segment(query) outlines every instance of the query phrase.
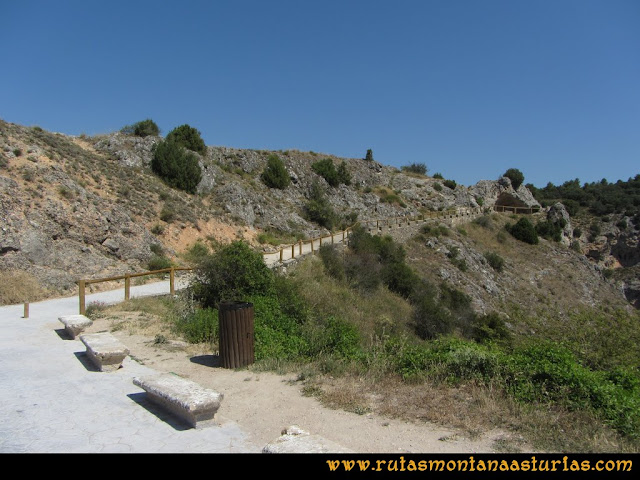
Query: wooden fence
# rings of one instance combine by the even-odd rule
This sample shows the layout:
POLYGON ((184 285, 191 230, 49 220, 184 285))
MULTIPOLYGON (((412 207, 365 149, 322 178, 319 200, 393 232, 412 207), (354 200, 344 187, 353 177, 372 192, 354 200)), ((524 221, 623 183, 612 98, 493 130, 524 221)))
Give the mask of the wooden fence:
MULTIPOLYGON (((432 219, 455 220, 457 218, 462 218, 476 216, 487 212, 488 210, 482 207, 458 209, 454 211, 434 211, 414 216, 380 218, 380 219, 357 222, 362 226, 369 229, 375 228, 379 231, 425 221, 432 219)), ((344 242, 354 227, 349 227, 342 231, 321 236, 282 247, 274 252, 262 252, 263 260, 269 265, 267 257, 276 257, 275 263, 282 264, 285 260, 296 259, 296 249, 299 257, 307 253, 316 254, 316 245, 321 248, 324 241, 334 244, 336 240, 344 242)), ((187 267, 172 267, 166 269, 137 273, 132 273, 119 276, 88 280, 84 279, 77 282, 79 286, 79 306, 80 314, 84 314, 86 310, 85 305, 85 289, 87 285, 103 282, 125 280, 125 300, 130 299, 130 278, 166 273, 170 273, 170 295, 175 294, 175 272, 193 270, 187 267)), ((493 210, 503 213, 532 214, 540 211, 540 207, 522 207, 494 206, 493 210)))
POLYGON ((79 313, 84 315, 86 311, 85 300, 86 292, 86 286, 91 284, 124 280, 125 282, 124 287, 125 291, 124 294, 125 300, 129 300, 130 294, 131 278, 139 277, 158 274, 169 273, 170 277, 170 293, 172 296, 175 292, 175 272, 191 270, 191 268, 183 267, 173 267, 159 270, 126 274, 122 276, 118 276, 87 280, 87 279, 78 280, 79 292, 79 313))

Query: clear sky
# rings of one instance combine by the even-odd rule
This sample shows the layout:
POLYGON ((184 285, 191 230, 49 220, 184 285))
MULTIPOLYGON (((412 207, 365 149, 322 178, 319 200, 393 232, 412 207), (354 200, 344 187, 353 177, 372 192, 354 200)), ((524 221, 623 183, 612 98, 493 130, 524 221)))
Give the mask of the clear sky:
POLYGON ((499 177, 508 167, 522 170, 526 182, 539 186, 579 178, 581 182, 626 180, 640 173, 640 0, 325 0, 319 1, 291 0, 129 1, 0 0, 2 67, 0 75, 0 119, 72 135, 108 133, 149 117, 166 133, 184 123, 199 129, 207 145, 279 150, 293 149, 361 158, 372 148, 375 160, 387 165, 427 164, 430 174, 439 173, 464 185, 499 177))

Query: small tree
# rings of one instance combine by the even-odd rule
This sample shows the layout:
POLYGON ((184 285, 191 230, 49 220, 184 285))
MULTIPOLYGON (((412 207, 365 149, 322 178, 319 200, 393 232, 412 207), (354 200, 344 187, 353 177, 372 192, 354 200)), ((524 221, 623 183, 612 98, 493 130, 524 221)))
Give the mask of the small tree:
POLYGON ((195 193, 202 176, 201 169, 197 158, 193 153, 186 150, 177 142, 168 139, 160 142, 154 146, 153 155, 151 166, 152 170, 170 186, 183 190, 189 193, 195 193))
POLYGON ((369 161, 373 161, 374 160, 373 156, 372 149, 368 149, 366 153, 365 160, 369 161))
POLYGON ((319 224, 329 230, 333 229, 340 219, 327 199, 319 183, 314 182, 311 187, 308 201, 304 207, 304 214, 308 220, 319 224))
POLYGON ((134 135, 139 137, 154 136, 159 136, 160 130, 157 125, 152 119, 147 119, 136 123, 132 125, 128 125, 122 128, 120 132, 130 135, 134 135))
POLYGON ((427 166, 423 163, 413 163, 409 165, 401 167, 401 170, 406 172, 418 174, 422 175, 426 175, 428 171, 428 170, 427 166))
POLYGON ((338 181, 348 186, 349 185, 351 184, 351 176, 349 172, 345 161, 343 160, 339 166, 337 167, 337 171, 338 181))
POLYGON ((523 217, 514 225, 507 225, 507 229, 512 236, 517 239, 530 244, 538 244, 539 240, 538 235, 534 226, 528 219, 523 217))
POLYGON ((266 266, 261 254, 242 241, 236 241, 201 259, 195 271, 195 279, 191 285, 195 298, 200 301, 203 307, 217 308, 220 301, 243 301, 253 295, 265 295, 271 293, 274 286, 274 279, 272 271, 266 266))
POLYGON ((147 119, 137 123, 133 125, 134 135, 141 137, 152 136, 159 136, 160 130, 157 125, 152 119, 147 119))
POLYGON ((524 181, 524 177, 523 173, 519 170, 515 168, 509 168, 502 176, 509 178, 514 189, 516 191, 524 181))
POLYGON ((204 155, 206 152, 206 146, 198 130, 186 124, 184 124, 174 129, 167 135, 166 140, 171 140, 187 149, 204 155))
POLYGON ((266 185, 270 188, 284 189, 288 187, 291 181, 283 162, 277 155, 273 154, 268 157, 267 165, 261 175, 261 179, 265 185, 266 185))

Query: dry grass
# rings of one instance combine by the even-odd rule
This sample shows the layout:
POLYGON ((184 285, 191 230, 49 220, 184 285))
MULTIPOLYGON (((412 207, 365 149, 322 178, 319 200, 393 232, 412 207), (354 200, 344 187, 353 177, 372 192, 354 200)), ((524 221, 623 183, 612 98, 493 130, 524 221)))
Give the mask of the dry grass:
POLYGON ((381 380, 372 380, 367 377, 344 376, 340 377, 317 377, 307 380, 305 388, 320 400, 327 407, 365 414, 370 412, 413 423, 430 423, 460 430, 465 437, 473 439, 488 431, 501 431, 500 451, 514 453, 532 451, 548 452, 605 453, 638 453, 638 447, 604 426, 592 416, 583 412, 573 412, 541 406, 527 406, 516 403, 501 391, 490 387, 469 383, 456 386, 429 382, 419 383, 408 383, 394 376, 388 376, 381 380))
POLYGON ((49 296, 50 292, 38 282, 38 280, 27 272, 16 270, 3 271, 3 280, 0 284, 0 305, 8 305, 17 304, 25 302, 32 302, 45 299, 49 296))

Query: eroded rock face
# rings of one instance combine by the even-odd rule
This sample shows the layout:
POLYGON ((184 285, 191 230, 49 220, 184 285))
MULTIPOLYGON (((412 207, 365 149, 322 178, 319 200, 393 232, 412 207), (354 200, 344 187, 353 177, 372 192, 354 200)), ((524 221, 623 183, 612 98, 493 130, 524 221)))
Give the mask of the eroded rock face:
POLYGON ((562 229, 561 237, 560 241, 565 245, 570 246, 573 238, 573 229, 570 216, 564 205, 561 203, 557 203, 550 207, 547 213, 547 221, 558 226, 562 229))
POLYGON ((502 206, 518 207, 541 208, 539 202, 535 199, 530 191, 524 185, 520 185, 517 190, 513 189, 510 179, 505 176, 496 181, 484 180, 479 181, 475 186, 471 187, 471 191, 475 197, 483 199, 483 205, 487 207, 492 207, 497 205, 502 206))

